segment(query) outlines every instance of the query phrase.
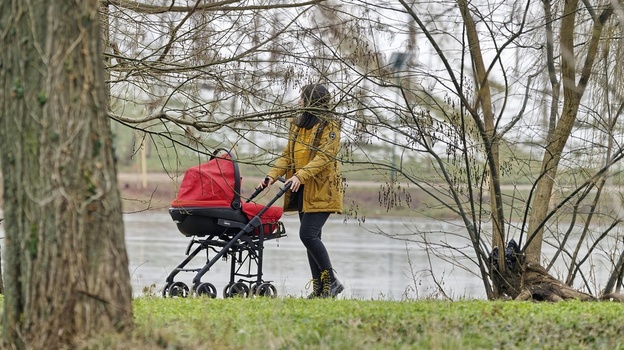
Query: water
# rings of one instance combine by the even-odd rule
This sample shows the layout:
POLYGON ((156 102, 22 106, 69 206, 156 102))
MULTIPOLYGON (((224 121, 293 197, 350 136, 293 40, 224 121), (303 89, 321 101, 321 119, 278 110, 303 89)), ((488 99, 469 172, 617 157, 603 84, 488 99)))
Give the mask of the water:
MULTIPOLYGON (((362 226, 353 220, 345 222, 340 215, 333 215, 324 227, 323 237, 338 277, 345 286, 342 296, 348 298, 397 300, 432 296, 437 290, 433 275, 449 296, 455 297, 485 298, 481 280, 469 271, 455 268, 450 264, 428 255, 417 243, 392 239, 373 232, 379 230, 396 233, 407 232, 410 228, 396 219, 388 220, 368 220, 362 226)), ((126 238, 134 294, 140 294, 146 286, 157 292, 162 291, 167 275, 186 257, 185 252, 190 239, 180 233, 167 213, 139 213, 125 216, 126 238)), ((263 262, 264 280, 272 281, 279 295, 302 296, 310 292, 304 288, 310 278, 310 274, 305 250, 298 237, 298 218, 293 215, 284 215, 282 219, 288 236, 275 240, 266 241, 263 262)), ((215 284, 219 298, 229 279, 229 262, 219 260, 201 280, 215 284)), ((183 281, 190 286, 194 274, 181 272, 176 277, 176 281, 183 281)), ((202 267, 205 260, 202 252, 188 267, 202 267)), ((432 224, 426 221, 422 225, 432 224)))
MULTIPOLYGON (((332 215, 324 228, 323 239, 328 249, 338 277, 346 287, 340 298, 399 300, 429 297, 472 298, 485 299, 485 291, 473 260, 474 253, 460 222, 446 222, 422 219, 368 219, 363 225, 352 219, 345 223, 340 215, 332 215), (380 231, 404 236, 405 240, 392 239, 376 233, 380 231), (415 236, 412 232, 421 232, 420 236, 415 236), (425 245, 436 249, 426 249, 425 245), (436 256, 436 252, 446 256, 436 256), (425 238, 428 245, 422 243, 425 238)), ((161 293, 167 276, 186 257, 185 252, 190 239, 180 233, 167 212, 143 212, 124 216, 126 239, 130 265, 131 280, 134 294, 141 295, 146 289, 154 293, 161 293)), ((266 241, 264 255, 264 280, 272 281, 280 296, 304 296, 310 292, 304 288, 310 278, 305 250, 298 237, 298 218, 293 215, 284 215, 281 220, 284 224, 288 237, 266 241)), ((622 234, 618 231, 604 243, 605 249, 597 249, 588 261, 592 273, 585 273, 594 294, 605 284, 612 266, 611 261, 620 255, 608 252, 621 250, 622 234)), ((216 285, 218 297, 223 297, 223 289, 229 281, 229 261, 218 261, 201 280, 210 283, 216 285)), ((567 271, 563 262, 558 262, 550 272, 561 280, 567 271)), ((175 279, 190 284, 195 274, 180 272, 175 279)), ((554 257, 554 244, 544 244, 543 256, 554 257)), ((201 253, 188 267, 201 267, 205 262, 201 253)), ((571 239, 566 246, 569 252, 574 245, 576 240, 571 239)), ((574 288, 584 288, 580 277, 574 288)), ((0 237, 4 236, 0 224, 0 237)), ((556 239, 551 238, 551 243, 555 243, 556 239)))

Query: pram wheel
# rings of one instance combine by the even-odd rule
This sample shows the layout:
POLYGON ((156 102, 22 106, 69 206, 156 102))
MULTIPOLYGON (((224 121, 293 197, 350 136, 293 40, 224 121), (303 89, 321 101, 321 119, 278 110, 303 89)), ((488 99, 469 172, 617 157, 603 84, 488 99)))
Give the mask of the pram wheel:
POLYGON ((170 286, 165 288, 164 292, 164 296, 175 297, 179 297, 186 298, 189 294, 189 288, 185 283, 181 282, 175 282, 170 286))
POLYGON ((248 286, 244 283, 242 282, 238 282, 234 283, 230 283, 224 288, 224 292, 223 293, 224 297, 248 297, 249 295, 250 290, 248 286))
POLYGON ((258 296, 275 298, 277 295, 276 287, 269 283, 261 283, 255 290, 255 294, 258 296))
POLYGON ((195 293, 199 296, 206 295, 210 297, 211 298, 215 298, 217 297, 217 293, 216 288, 213 284, 204 282, 205 283, 200 283, 195 289, 195 293))
POLYGON ((257 290, 260 285, 264 283, 265 282, 255 282, 251 284, 250 295, 252 295, 252 296, 257 294, 257 290))

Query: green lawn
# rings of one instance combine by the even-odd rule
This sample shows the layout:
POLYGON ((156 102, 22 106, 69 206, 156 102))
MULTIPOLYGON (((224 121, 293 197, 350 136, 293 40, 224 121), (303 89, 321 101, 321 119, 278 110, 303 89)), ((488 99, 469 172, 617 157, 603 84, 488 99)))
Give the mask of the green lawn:
POLYGON ((134 300, 134 312, 137 328, 129 335, 121 337, 103 336, 80 345, 89 349, 358 349, 624 349, 624 304, 608 302, 577 302, 543 303, 500 301, 461 301, 453 302, 424 300, 420 301, 342 300, 309 300, 297 298, 219 299, 196 298, 182 299, 168 299, 144 297, 134 300))

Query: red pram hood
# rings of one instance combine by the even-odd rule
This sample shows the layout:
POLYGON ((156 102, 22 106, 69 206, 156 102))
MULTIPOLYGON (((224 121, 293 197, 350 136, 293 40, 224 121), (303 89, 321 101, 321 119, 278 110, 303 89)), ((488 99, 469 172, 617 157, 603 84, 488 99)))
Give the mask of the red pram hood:
MULTIPOLYGON (((246 215, 250 219, 257 215, 265 206, 251 202, 243 203, 240 197, 240 191, 242 179, 239 174, 238 167, 229 152, 219 156, 215 156, 205 163, 187 169, 181 182, 177 198, 172 201, 171 206, 177 208, 231 208, 235 210, 242 210, 246 215)), ((283 208, 272 206, 267 209, 260 218, 263 223, 275 223, 280 219, 283 213, 283 208)))
POLYGON ((220 157, 216 157, 205 163, 189 168, 185 173, 179 189, 177 198, 173 200, 172 207, 230 207, 237 199, 240 204, 240 196, 236 195, 240 192, 240 178, 237 185, 235 164, 227 154, 220 157))

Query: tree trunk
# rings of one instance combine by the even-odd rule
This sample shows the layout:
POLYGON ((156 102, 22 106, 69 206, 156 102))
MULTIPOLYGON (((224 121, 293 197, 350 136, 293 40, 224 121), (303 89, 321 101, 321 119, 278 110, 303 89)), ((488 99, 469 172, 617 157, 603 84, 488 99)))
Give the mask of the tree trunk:
POLYGON ((537 183, 528 229, 529 234, 526 251, 527 260, 535 264, 540 264, 543 236, 543 226, 548 214, 552 191, 562 153, 569 137, 577 117, 581 100, 584 94, 591 75, 604 26, 613 13, 613 9, 610 5, 603 9, 599 16, 595 16, 590 39, 586 45, 586 55, 577 81, 577 62, 574 39, 576 34, 576 17, 579 0, 566 0, 563 10, 560 33, 561 79, 563 90, 563 107, 560 118, 553 130, 548 136, 546 142, 546 147, 542 163, 541 176, 537 183))
MULTIPOLYGON (((481 109, 484 120, 480 120, 479 115, 473 115, 473 119, 479 128, 481 137, 485 145, 490 180, 489 184, 492 225, 492 247, 498 247, 499 251, 503 251, 505 238, 504 218, 500 185, 500 176, 499 143, 495 130, 495 124, 488 73, 483 58, 476 24, 471 16, 468 1, 459 0, 458 5, 463 18, 471 56, 471 62, 474 70, 477 100, 475 104, 474 112, 481 109)), ((494 297, 500 297, 500 292, 494 283, 494 297)), ((499 269, 504 269, 504 259, 500 259, 499 269)), ((476 237, 472 244, 479 245, 476 237)))
POLYGON ((6 0, 0 3, 0 36, 2 51, 0 55, 0 82, 5 93, 0 94, 0 150, 4 185, 5 281, 4 337, 8 347, 29 349, 56 348, 70 344, 74 337, 122 329, 132 324, 131 301, 132 296, 125 245, 120 198, 113 155, 102 62, 100 29, 97 0, 74 1, 6 0))
MULTIPOLYGON (((4 294, 4 288, 3 277, 2 268, 2 264, 0 264, 0 294, 4 294)), ((2 260, 1 257, 1 245, 0 248, 0 261, 2 260)), ((3 219, 0 219, 0 223, 1 225, 1 220, 3 219)))

